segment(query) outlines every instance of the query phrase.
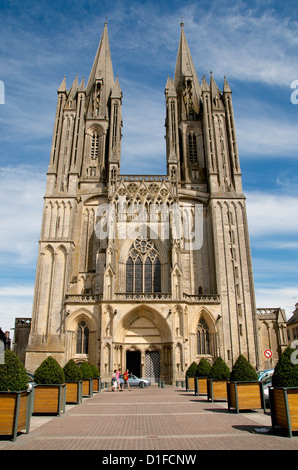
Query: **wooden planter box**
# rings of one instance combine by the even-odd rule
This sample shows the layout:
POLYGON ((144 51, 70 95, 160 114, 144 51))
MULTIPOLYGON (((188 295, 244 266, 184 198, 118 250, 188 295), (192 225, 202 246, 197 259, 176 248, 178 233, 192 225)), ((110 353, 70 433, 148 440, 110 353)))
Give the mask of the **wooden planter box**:
POLYGON ((215 400, 221 400, 226 401, 228 400, 227 393, 227 384, 228 380, 226 379, 213 379, 208 378, 207 385, 207 398, 213 402, 215 400))
POLYGON ((263 386, 262 382, 255 381, 257 382, 228 382, 227 386, 228 408, 234 408, 238 414, 239 410, 257 409, 262 409, 266 412, 264 396, 263 386))
POLYGON ((187 391, 191 390, 195 390, 195 377, 193 377, 185 376, 185 386, 187 391))
POLYGON ((29 434, 30 422, 32 412, 30 400, 31 396, 31 391, 13 391, 9 392, 0 392, 0 436, 10 436, 13 441, 15 441, 18 433, 24 430, 29 434))
POLYGON ((66 394, 66 384, 48 385, 42 385, 40 384, 35 386, 34 391, 34 401, 33 414, 52 414, 60 416, 60 414, 65 412, 66 394))
POLYGON ((93 378, 93 393, 97 393, 101 392, 101 379, 99 378, 93 378))
POLYGON ((89 397, 93 395, 93 379, 83 379, 83 385, 82 396, 85 397, 89 397))
POLYGON ((73 382, 66 382, 66 403, 71 403, 80 404, 82 401, 82 386, 83 382, 81 381, 75 381, 73 382))
POLYGON ((195 380, 195 395, 207 395, 208 391, 208 378, 206 377, 196 377, 195 380))
POLYGON ((271 387, 269 391, 271 414, 272 428, 279 426, 288 430, 288 434, 291 439, 293 431, 298 431, 298 388, 294 387, 271 387))

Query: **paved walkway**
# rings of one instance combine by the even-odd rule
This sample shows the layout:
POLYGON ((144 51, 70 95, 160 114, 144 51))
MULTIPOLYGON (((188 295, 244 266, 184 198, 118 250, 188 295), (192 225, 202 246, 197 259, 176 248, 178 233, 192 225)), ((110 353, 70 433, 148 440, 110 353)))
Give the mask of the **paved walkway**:
POLYGON ((153 385, 144 389, 134 388, 120 392, 110 392, 106 389, 90 398, 84 398, 80 405, 67 405, 65 414, 59 417, 32 416, 30 434, 20 434, 15 442, 0 440, 0 450, 80 450, 129 451, 133 456, 133 451, 183 451, 188 453, 203 450, 298 450, 298 433, 289 439, 285 431, 272 432, 270 415, 260 410, 236 414, 233 410, 229 412, 226 402, 208 402, 207 398, 174 386, 167 386, 163 388, 153 385))

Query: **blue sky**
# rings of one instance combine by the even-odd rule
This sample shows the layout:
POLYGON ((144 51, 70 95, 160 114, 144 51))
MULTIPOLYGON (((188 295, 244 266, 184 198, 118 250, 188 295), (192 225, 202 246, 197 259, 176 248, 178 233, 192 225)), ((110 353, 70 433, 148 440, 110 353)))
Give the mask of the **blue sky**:
POLYGON ((199 80, 204 74, 209 82, 210 70, 221 90, 225 75, 232 90, 237 136, 244 190, 246 195, 257 307, 282 307, 290 317, 298 298, 298 106, 291 101, 291 83, 298 78, 298 18, 297 1, 214 1, 207 2, 192 0, 150 1, 79 1, 11 0, 0 3, 0 79, 5 88, 5 101, 0 107, 0 327, 4 330, 13 329, 15 317, 31 317, 37 255, 47 168, 49 161, 58 89, 64 76, 69 89, 76 76, 88 78, 106 18, 115 77, 118 75, 123 94, 123 130, 121 173, 162 174, 166 172, 164 129, 165 111, 164 92, 167 76, 173 77, 179 41, 181 17, 199 80))

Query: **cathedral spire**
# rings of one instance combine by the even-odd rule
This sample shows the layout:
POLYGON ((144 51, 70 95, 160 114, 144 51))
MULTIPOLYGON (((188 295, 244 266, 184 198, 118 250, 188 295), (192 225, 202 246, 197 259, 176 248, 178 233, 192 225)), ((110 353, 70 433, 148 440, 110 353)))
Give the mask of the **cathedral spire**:
POLYGON ((93 64, 87 85, 86 92, 88 97, 92 91, 93 93, 95 86, 100 87, 100 92, 105 106, 107 105, 108 99, 112 88, 114 84, 114 77, 108 36, 107 23, 105 23, 104 28, 102 35, 93 64))
POLYGON ((190 79, 194 82, 194 86, 198 94, 200 94, 200 85, 189 48, 186 38, 184 30, 184 24, 185 23, 181 22, 181 30, 180 41, 178 50, 174 80, 174 84, 176 89, 188 79, 190 79))

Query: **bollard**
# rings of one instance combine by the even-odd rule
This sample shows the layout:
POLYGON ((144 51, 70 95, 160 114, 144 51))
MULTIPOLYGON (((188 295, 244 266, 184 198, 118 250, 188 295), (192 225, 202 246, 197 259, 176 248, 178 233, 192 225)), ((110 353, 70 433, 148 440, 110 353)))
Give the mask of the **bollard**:
POLYGON ((141 388, 144 388, 145 386, 144 382, 141 382, 140 385, 141 388))
POLYGON ((185 386, 185 382, 183 381, 181 381, 181 387, 184 388, 185 386))
POLYGON ((176 381, 176 387, 179 387, 180 382, 178 381, 176 381))

